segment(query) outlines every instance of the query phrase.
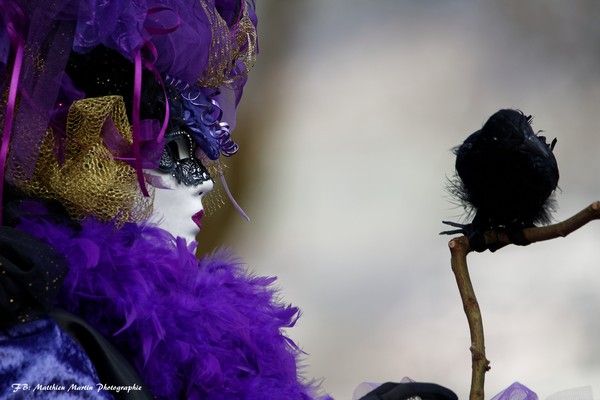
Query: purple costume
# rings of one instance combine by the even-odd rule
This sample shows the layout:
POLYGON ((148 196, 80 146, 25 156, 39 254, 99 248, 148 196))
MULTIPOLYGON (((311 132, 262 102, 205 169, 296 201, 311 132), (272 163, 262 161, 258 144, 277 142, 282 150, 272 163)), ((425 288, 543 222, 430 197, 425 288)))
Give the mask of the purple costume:
MULTIPOLYGON (((14 192, 3 204, 5 222, 47 244, 68 267, 54 305, 68 311, 67 315, 47 310, 26 323, 13 318, 4 333, 0 332, 0 354, 14 343, 16 337, 36 329, 57 345, 48 348, 69 351, 86 383, 113 379, 124 384, 140 383, 158 399, 308 399, 316 396, 317 387, 299 377, 297 364, 300 351, 282 330, 294 326, 300 310, 278 302, 272 285, 274 278, 252 276, 226 250, 195 259, 193 245, 141 220, 127 220, 120 212, 107 219, 101 210, 82 208, 58 194, 47 195, 36 180, 47 176, 48 154, 55 159, 56 171, 67 166, 71 159, 87 154, 86 142, 79 134, 85 124, 73 125, 74 108, 95 111, 99 104, 116 104, 107 117, 104 113, 97 134, 106 159, 137 178, 140 199, 146 190, 142 168, 159 165, 158 160, 173 134, 189 136, 197 153, 216 164, 221 156, 232 156, 238 149, 230 136, 239 99, 257 50, 255 5, 249 0, 184 0, 82 1, 0 0, 2 12, 0 23, 0 88, 9 92, 0 160, 6 188, 14 192), (111 101, 75 105, 77 100, 104 96, 111 101), (125 99, 126 111, 120 113, 114 95, 125 99), (79 347, 64 332, 75 338, 79 347), (86 352, 94 365, 86 361, 86 352)), ((15 379, 13 367, 0 358, 0 379, 15 379)), ((5 393, 14 382, 0 382, 5 393)), ((55 365, 68 366, 69 362, 54 361, 55 365)), ((118 398, 125 395, 113 390, 111 394, 118 398)), ((99 397, 110 395, 105 391, 97 391, 99 397)), ((95 171, 106 171, 103 163, 95 171)), ((79 379, 66 374, 64 380, 79 379)), ((143 392, 130 394, 146 398, 143 392)))

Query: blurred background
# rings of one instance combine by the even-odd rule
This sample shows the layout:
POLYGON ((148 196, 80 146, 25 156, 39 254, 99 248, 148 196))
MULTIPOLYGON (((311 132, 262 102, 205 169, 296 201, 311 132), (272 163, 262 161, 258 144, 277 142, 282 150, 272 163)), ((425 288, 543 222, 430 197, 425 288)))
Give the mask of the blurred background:
MULTIPOLYGON (((252 219, 248 224, 227 203, 205 220, 199 239, 203 253, 223 244, 234 249, 256 274, 277 276, 282 299, 302 308, 303 318, 287 333, 307 354, 303 361, 306 379, 322 379, 322 388, 337 399, 349 399, 360 382, 398 381, 404 376, 445 385, 466 399, 470 382, 469 330, 449 264, 448 237, 439 236, 443 219, 466 221, 445 190, 446 180, 454 174, 452 150, 499 108, 518 108, 534 116, 533 128, 558 141, 555 152, 561 171, 555 220, 562 220, 600 198, 598 118, 600 114, 600 2, 547 0, 476 2, 466 1, 258 0, 260 54, 240 106, 235 136, 241 151, 229 161, 228 182, 237 200, 252 219)), ((469 265, 483 315, 487 353, 492 367, 486 377, 486 399, 519 380, 543 398, 565 389, 590 385, 600 397, 600 224, 594 222, 564 239, 469 256, 469 265)))

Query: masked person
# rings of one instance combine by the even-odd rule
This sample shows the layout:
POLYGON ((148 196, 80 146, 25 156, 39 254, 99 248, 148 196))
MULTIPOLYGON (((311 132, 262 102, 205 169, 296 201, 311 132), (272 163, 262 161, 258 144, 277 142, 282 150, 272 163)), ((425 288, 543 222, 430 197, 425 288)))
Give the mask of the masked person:
POLYGON ((277 301, 272 278, 249 275, 239 260, 223 250, 196 259, 194 239, 204 214, 202 200, 222 174, 219 160, 238 151, 230 131, 246 79, 257 53, 255 4, 244 0, 146 0, 97 2, 89 0, 69 0, 53 2, 1 0, 0 61, 4 97, 3 134, 0 162, 3 173, 3 224, 0 230, 0 304, 3 310, 0 331, 0 394, 9 398, 37 388, 37 393, 77 398, 240 399, 304 399, 316 397, 316 388, 302 381, 297 369, 299 351, 282 330, 293 326, 300 311, 277 301))

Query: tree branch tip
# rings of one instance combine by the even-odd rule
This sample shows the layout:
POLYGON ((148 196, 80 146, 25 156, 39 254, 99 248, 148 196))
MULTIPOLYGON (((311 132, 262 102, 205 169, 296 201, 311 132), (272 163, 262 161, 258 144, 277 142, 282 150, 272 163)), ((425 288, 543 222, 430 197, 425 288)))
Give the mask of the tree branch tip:
MULTIPOLYGON (((469 248, 468 245, 468 239, 464 235, 462 236, 455 237, 449 241, 448 246, 451 249, 458 249, 461 247, 469 248)), ((469 250, 467 250, 468 254, 469 250)))
POLYGON ((596 201, 591 204, 591 206, 592 210, 596 211, 600 209, 600 201, 596 201))

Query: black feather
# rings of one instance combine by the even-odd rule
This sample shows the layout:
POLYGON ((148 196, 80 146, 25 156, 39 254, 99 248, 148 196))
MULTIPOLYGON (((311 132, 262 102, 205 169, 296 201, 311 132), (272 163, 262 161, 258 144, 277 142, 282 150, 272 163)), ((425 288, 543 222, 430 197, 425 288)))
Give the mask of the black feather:
MULTIPOLYGON (((489 229, 506 229, 510 234, 535 225, 548 223, 554 206, 551 196, 558 184, 559 174, 557 163, 553 151, 556 139, 550 144, 546 143, 546 138, 535 134, 531 126, 531 116, 526 116, 519 110, 503 109, 491 116, 481 129, 470 135, 455 151, 457 176, 450 186, 450 191, 461 200, 468 212, 475 216, 469 225, 449 224, 463 228, 443 233, 465 233, 472 239, 489 229)), ((482 251, 480 242, 475 244, 476 250, 482 251)), ((519 242, 518 234, 514 239, 519 244, 528 244, 519 242)))

